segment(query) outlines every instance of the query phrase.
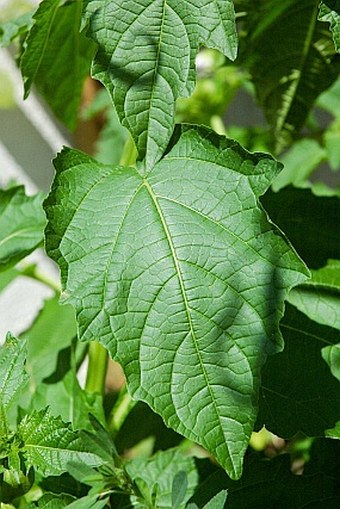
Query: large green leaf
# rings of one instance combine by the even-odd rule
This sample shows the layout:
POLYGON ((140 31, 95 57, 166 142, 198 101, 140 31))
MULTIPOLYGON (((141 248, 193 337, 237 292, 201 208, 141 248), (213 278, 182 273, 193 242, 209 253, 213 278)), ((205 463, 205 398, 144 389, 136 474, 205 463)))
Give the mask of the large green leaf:
POLYGON ((335 47, 338 52, 340 51, 340 0, 322 0, 320 4, 319 19, 320 21, 329 22, 331 31, 332 31, 335 47))
POLYGON ((5 270, 14 265, 23 258, 29 254, 43 242, 43 231, 46 221, 42 205, 43 194, 40 193, 33 197, 26 196, 22 185, 5 190, 0 190, 0 271, 5 270))
POLYGON ((47 232, 47 251, 61 266, 64 298, 76 307, 80 335, 83 340, 99 339, 124 368, 132 396, 148 403, 173 429, 208 448, 233 477, 238 477, 256 413, 260 369, 268 352, 274 352, 283 348, 278 322, 283 313, 283 299, 289 287, 306 279, 307 271, 278 231, 268 221, 256 198, 267 188, 280 166, 268 155, 248 153, 235 142, 218 136, 208 129, 184 127, 168 153, 145 178, 134 168, 103 166, 82 153, 65 149, 56 160, 57 175, 46 205, 49 221, 47 232))
POLYGON ((246 52, 246 63, 249 68, 256 87, 258 98, 275 133, 277 140, 278 151, 287 144, 293 135, 301 129, 311 107, 320 93, 331 85, 338 76, 340 67, 340 59, 335 50, 331 34, 325 24, 317 20, 319 0, 266 0, 259 3, 254 3, 247 19, 246 27, 248 34, 245 40, 246 52))
POLYGON ((34 16, 34 23, 24 43, 24 51, 20 60, 20 64, 25 86, 25 98, 29 93, 33 82, 41 92, 57 117, 61 119, 67 126, 73 129, 76 125, 77 113, 80 102, 83 82, 89 72, 90 64, 94 54, 94 44, 79 32, 81 18, 82 0, 67 1, 63 0, 42 0, 34 16))
POLYGON ((126 465, 126 470, 130 477, 134 480, 143 496, 143 502, 137 497, 131 497, 133 506, 139 509, 143 509, 147 502, 147 507, 154 508, 163 508, 184 509, 186 503, 192 495, 197 484, 198 480, 198 476, 193 458, 186 456, 178 449, 173 449, 165 451, 161 451, 151 458, 147 459, 141 457, 137 458, 126 465), (173 494, 174 481, 179 471, 186 474, 187 483, 185 492, 179 505, 175 506, 173 502, 175 498, 173 494))
POLYGON ((262 383, 258 421, 259 426, 265 425, 268 429, 281 437, 287 438, 291 437, 298 432, 302 432, 308 436, 322 436, 340 420, 340 383, 332 374, 322 356, 329 354, 323 350, 336 345, 340 342, 340 331, 315 323, 291 306, 287 305, 285 316, 281 323, 281 328, 285 341, 285 348, 283 352, 269 358, 262 372, 262 383))
POLYGON ((292 304, 314 321, 340 330, 340 261, 336 260, 330 260, 326 267, 312 272, 312 278, 302 285, 297 286, 289 293, 288 300, 292 304))
POLYGON ((284 231, 300 255, 310 268, 316 269, 325 265, 328 259, 340 259, 340 230, 339 226, 340 220, 340 198, 335 196, 328 197, 316 196, 311 189, 296 189, 292 187, 288 187, 276 193, 269 191, 262 197, 261 201, 274 223, 284 231))
POLYGON ((44 476, 53 475, 59 475, 64 472, 68 472, 68 462, 77 462, 84 463, 90 466, 99 466, 103 461, 95 454, 93 454, 79 432, 73 430, 69 424, 65 424, 59 417, 53 417, 47 409, 37 412, 35 411, 23 419, 18 428, 18 433, 23 443, 22 448, 28 467, 32 465, 37 471, 41 472, 44 476))
POLYGON ((201 44, 217 49, 233 60, 236 56, 237 42, 234 18, 233 4, 231 0, 188 0, 181 2, 174 0, 133 0, 128 3, 124 0, 86 0, 85 18, 89 21, 89 35, 100 45, 93 69, 93 76, 101 81, 109 91, 123 125, 130 130, 137 147, 140 159, 145 158, 145 163, 148 169, 161 157, 172 134, 175 102, 178 97, 187 96, 193 91, 195 80, 195 56, 201 44))

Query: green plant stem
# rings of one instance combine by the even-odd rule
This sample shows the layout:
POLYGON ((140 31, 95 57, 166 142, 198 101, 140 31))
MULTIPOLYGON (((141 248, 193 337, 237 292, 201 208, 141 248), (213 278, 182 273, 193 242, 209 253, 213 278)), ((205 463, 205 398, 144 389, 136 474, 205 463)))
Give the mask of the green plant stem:
MULTIPOLYGON (((89 344, 88 359, 89 359, 85 389, 88 392, 104 394, 106 374, 107 370, 108 358, 107 350, 97 342, 94 342, 89 344)), ((135 145, 131 135, 129 135, 125 144, 119 165, 126 166, 135 164, 137 153, 135 145)))
POLYGON ((61 287, 59 283, 55 280, 49 277, 44 273, 38 269, 36 265, 29 265, 22 270, 21 269, 20 274, 24 276, 29 277, 38 281, 44 284, 50 288, 56 293, 59 294, 61 291, 61 287))
POLYGON ((86 392, 104 394, 105 387, 106 371, 107 373, 108 355, 107 350, 99 343, 95 341, 89 344, 88 357, 88 367, 85 388, 86 392))
POLYGON ((115 404, 110 413, 108 420, 108 429, 112 436, 115 437, 125 421, 127 417, 138 401, 133 400, 129 393, 127 392, 126 385, 124 385, 120 392, 117 400, 115 404))

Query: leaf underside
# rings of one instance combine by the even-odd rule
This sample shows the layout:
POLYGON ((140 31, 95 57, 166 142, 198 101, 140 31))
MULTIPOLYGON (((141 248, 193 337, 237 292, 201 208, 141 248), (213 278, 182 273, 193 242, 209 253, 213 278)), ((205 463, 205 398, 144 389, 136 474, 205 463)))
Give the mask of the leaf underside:
POLYGON ((218 136, 208 129, 183 127, 176 135, 168 153, 145 178, 134 168, 104 166, 82 153, 65 149, 55 161, 57 174, 52 191, 45 204, 49 222, 46 232, 48 253, 61 267, 65 299, 76 307, 80 337, 84 340, 99 339, 124 368, 132 396, 147 402, 173 429, 206 447, 235 479, 241 474, 242 460, 255 419, 260 368, 268 352, 279 351, 282 346, 278 323, 283 313, 283 298, 288 288, 304 280, 307 271, 281 235, 268 221, 257 201, 279 169, 279 165, 268 155, 248 153, 235 142, 218 136))
POLYGON ((233 4, 232 0, 188 0, 180 2, 173 0, 86 0, 84 17, 89 23, 88 33, 99 45, 93 68, 93 76, 104 84, 111 96, 123 125, 130 131, 135 142, 141 160, 145 159, 146 168, 151 168, 161 157, 172 134, 175 102, 178 97, 191 95, 195 82, 195 56, 202 44, 218 50, 231 59, 236 58, 237 40, 233 4))

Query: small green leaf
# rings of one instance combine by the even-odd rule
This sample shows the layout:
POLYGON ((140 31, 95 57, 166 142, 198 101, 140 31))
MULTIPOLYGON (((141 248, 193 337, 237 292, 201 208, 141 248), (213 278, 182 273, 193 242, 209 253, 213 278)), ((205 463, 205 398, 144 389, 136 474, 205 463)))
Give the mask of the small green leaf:
POLYGON ((31 28, 33 21, 33 11, 24 14, 14 19, 8 21, 4 23, 0 24, 0 47, 5 47, 10 45, 13 40, 20 36, 24 34, 31 28))
MULTIPOLYGON (((180 450, 176 449, 172 449, 165 451, 160 451, 151 458, 147 459, 140 457, 133 460, 126 465, 126 470, 128 474, 135 483, 143 489, 143 492, 147 491, 152 501, 152 507, 156 509, 160 507, 184 509, 186 503, 192 495, 197 484, 198 477, 193 458, 184 456, 180 450), (175 480, 179 470, 186 474, 186 483, 181 484, 179 496, 180 494, 181 502, 173 492, 174 484, 178 484, 175 480), (184 485, 186 490, 182 492, 184 485), (175 500, 176 505, 172 505, 175 500), (155 497, 153 500, 152 495, 155 497)), ((139 506, 137 498, 131 496, 134 506, 140 508, 145 506, 139 506)))
POLYGON ((28 466, 34 466, 34 468, 45 476, 52 475, 59 475, 64 472, 68 471, 68 462, 83 462, 90 466, 97 466, 101 464, 102 460, 90 450, 78 431, 74 431, 69 424, 65 424, 61 418, 52 416, 47 408, 39 412, 35 411, 23 419, 18 428, 18 432, 23 442, 23 450, 28 466))
POLYGON ((326 430, 333 427, 340 418, 340 390, 339 381, 333 377, 329 368, 323 358, 325 345, 331 347, 340 343, 340 331, 315 323, 291 306, 287 305, 285 315, 281 323, 281 328, 285 342, 285 348, 283 352, 269 358, 262 372, 262 383, 258 421, 258 427, 266 426, 268 430, 284 438, 290 438, 300 431, 308 436, 325 436, 326 430))
POLYGON ((312 272, 312 278, 306 282, 292 289, 288 296, 288 301, 313 320, 317 322, 340 330, 340 261, 336 260, 329 260, 328 264, 323 268, 312 272))
POLYGON ((89 495, 76 500, 67 506, 70 509, 100 509, 106 506, 108 501, 108 497, 103 497, 99 499, 99 497, 95 495, 89 495))
POLYGON ((85 0, 85 18, 89 23, 88 34, 100 45, 93 69, 93 76, 101 81, 109 91, 123 125, 130 131, 138 150, 140 160, 145 159, 146 168, 150 169, 160 158, 166 148, 173 131, 175 101, 178 97, 191 95, 195 82, 195 57, 200 45, 205 44, 209 47, 219 50, 231 59, 236 58, 237 40, 233 4, 232 0, 198 0, 186 2, 155 0, 132 0, 127 4, 125 0, 85 0), (105 30, 102 24, 105 18, 105 30))
POLYGON ((43 242, 43 232, 46 220, 42 206, 43 195, 40 193, 33 197, 26 196, 22 185, 5 190, 0 190, 0 271, 3 271, 13 266, 23 258, 29 254, 43 242))
POLYGON ((268 353, 283 348, 278 322, 283 313, 283 299, 289 287, 304 280, 308 272, 278 231, 268 222, 265 214, 258 204, 258 198, 267 188, 280 167, 270 156, 261 154, 251 155, 234 142, 203 128, 183 127, 178 133, 169 152, 145 178, 134 168, 116 168, 102 165, 82 153, 65 149, 56 161, 57 174, 52 193, 46 202, 49 224, 47 231, 47 251, 60 264, 66 299, 76 307, 81 339, 89 341, 98 338, 125 370, 131 395, 148 403, 175 430, 209 449, 234 478, 240 475, 243 455, 246 449, 255 417, 260 368, 268 353))
POLYGON ((26 341, 17 339, 9 333, 8 333, 5 344, 0 347, 0 405, 6 410, 26 383, 28 378, 28 375, 25 370, 26 354, 26 341))
POLYGON ((222 509, 225 507, 225 503, 227 499, 227 490, 222 490, 216 495, 205 505, 203 509, 222 509))
POLYGON ((279 159, 283 163, 284 167, 283 171, 277 176, 272 185, 272 189, 276 192, 288 185, 293 185, 297 187, 305 182, 313 172, 326 157, 326 152, 324 148, 319 145, 315 140, 303 139, 294 144, 292 148, 279 159))
POLYGON ((39 5, 33 17, 34 23, 24 43, 24 51, 21 57, 20 64, 25 86, 25 98, 29 93, 33 82, 43 95, 55 114, 71 129, 75 127, 84 79, 88 76, 90 64, 94 53, 94 44, 79 32, 81 16, 82 2, 78 0, 71 1, 61 0, 43 0, 39 5))
POLYGON ((173 479, 172 488, 172 509, 178 509, 184 500, 186 496, 188 486, 188 482, 187 475, 185 471, 180 470, 173 479))
POLYGON ((340 52, 340 0, 322 0, 320 4, 319 16, 319 20, 321 21, 330 23, 330 28, 333 36, 334 42, 335 47, 338 52, 340 52))
POLYGON ((336 377, 340 382, 340 343, 336 344, 327 346, 322 349, 322 356, 323 358, 330 368, 331 372, 335 378, 336 377))
POLYGON ((66 507, 73 501, 73 497, 65 494, 58 495, 54 493, 46 493, 35 503, 33 502, 25 506, 26 509, 34 509, 37 507, 40 509, 62 509, 66 507))

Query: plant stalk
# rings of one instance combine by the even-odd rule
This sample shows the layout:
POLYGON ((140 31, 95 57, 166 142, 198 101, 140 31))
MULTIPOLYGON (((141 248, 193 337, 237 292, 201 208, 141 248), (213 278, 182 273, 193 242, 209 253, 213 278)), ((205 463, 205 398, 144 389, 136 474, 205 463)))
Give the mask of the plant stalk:
POLYGON ((138 401, 133 400, 129 393, 127 391, 125 384, 120 391, 118 398, 109 415, 107 425, 108 425, 108 429, 114 439, 124 423, 127 417, 138 401))
POLYGON ((38 269, 37 265, 29 265, 20 270, 20 275, 22 275, 36 280, 44 284, 53 290, 56 294, 60 294, 61 290, 61 286, 60 286, 59 282, 49 277, 44 273, 38 269))
POLYGON ((105 388, 105 384, 108 360, 108 352, 101 344, 96 341, 89 343, 88 358, 88 364, 87 375, 86 379, 85 390, 90 393, 98 393, 104 395, 105 388))

